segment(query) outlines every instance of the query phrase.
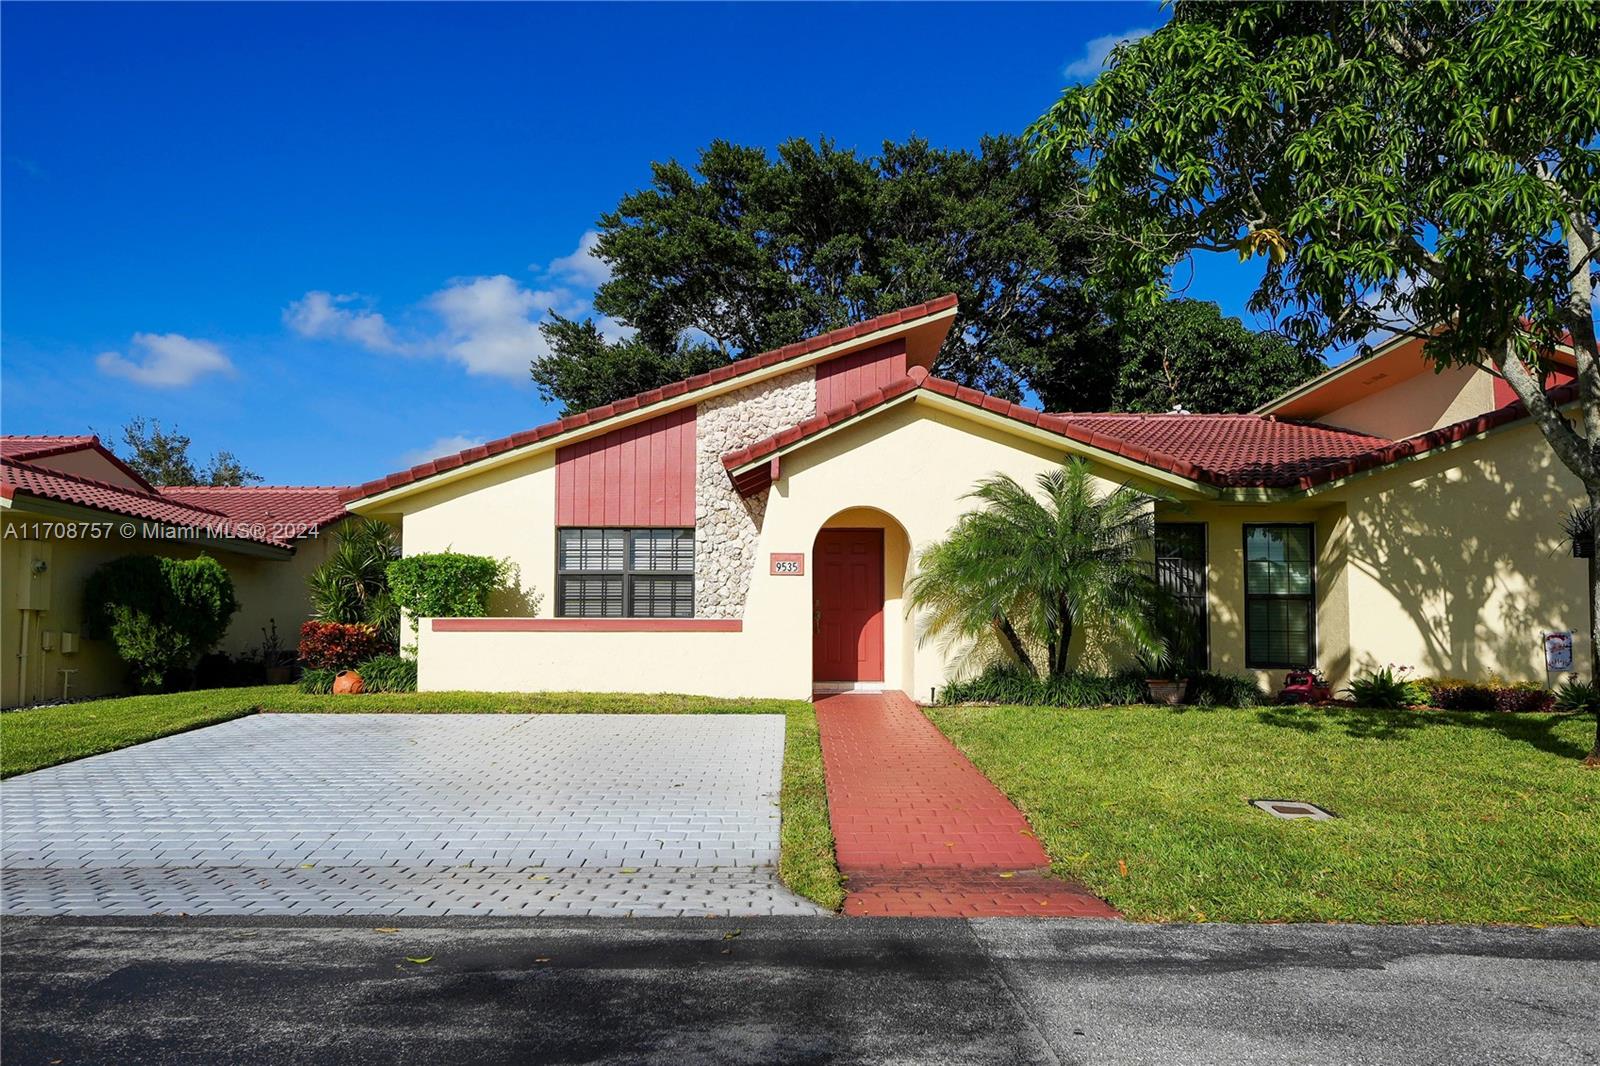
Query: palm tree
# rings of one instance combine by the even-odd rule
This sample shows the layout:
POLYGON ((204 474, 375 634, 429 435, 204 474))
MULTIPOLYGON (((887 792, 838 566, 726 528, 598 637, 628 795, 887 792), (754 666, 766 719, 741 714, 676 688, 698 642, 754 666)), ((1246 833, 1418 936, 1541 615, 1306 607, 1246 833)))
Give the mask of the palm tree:
POLYGON ((338 543, 328 559, 308 577, 314 616, 321 621, 371 624, 391 640, 398 639, 399 611, 390 594, 386 569, 389 563, 400 557, 400 548, 392 526, 382 520, 366 518, 352 518, 338 528, 338 543))
POLYGON ((913 607, 926 612, 921 642, 937 636, 967 647, 967 659, 995 658, 1003 650, 1036 675, 1042 672, 1034 656, 1043 655, 1043 673, 1054 676, 1067 672, 1073 634, 1085 620, 1093 620, 1142 659, 1159 663, 1167 658, 1165 597, 1155 581, 1153 567, 1154 497, 1124 484, 1101 496, 1089 462, 1073 458, 1055 470, 1039 475, 1037 496, 1006 475, 985 479, 968 496, 986 505, 963 516, 946 539, 922 550, 909 597, 913 607))

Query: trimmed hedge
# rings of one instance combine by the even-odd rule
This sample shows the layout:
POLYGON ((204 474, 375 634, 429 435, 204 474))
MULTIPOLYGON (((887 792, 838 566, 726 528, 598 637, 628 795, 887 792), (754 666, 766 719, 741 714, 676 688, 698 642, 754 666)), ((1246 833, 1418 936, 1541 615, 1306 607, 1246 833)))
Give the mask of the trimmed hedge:
POLYGON ((187 560, 145 555, 128 555, 109 561, 95 570, 85 583, 83 597, 84 632, 88 637, 111 640, 141 690, 158 690, 173 677, 187 672, 197 659, 220 641, 238 607, 228 570, 211 557, 203 554, 187 560))
POLYGON ((1512 713, 1536 713, 1550 711, 1556 698, 1553 693, 1536 683, 1526 682, 1509 683, 1494 677, 1480 683, 1460 678, 1445 677, 1423 679, 1418 683, 1425 689, 1428 705, 1444 710, 1497 711, 1512 713))
POLYGON ((413 631, 422 617, 481 617, 487 615, 491 593, 507 583, 510 575, 510 563, 492 558, 446 551, 408 556, 389 563, 386 571, 393 600, 409 615, 413 631))
MULTIPOLYGON (((948 683, 939 693, 939 704, 988 703, 1034 706, 1085 707, 1148 704, 1147 672, 1135 670, 1106 674, 1073 671, 1055 678, 1040 678, 1018 665, 996 666, 973 678, 948 683)), ((1252 677, 1235 675, 1202 673, 1190 681, 1186 703, 1198 706, 1250 707, 1261 704, 1266 698, 1252 677)))

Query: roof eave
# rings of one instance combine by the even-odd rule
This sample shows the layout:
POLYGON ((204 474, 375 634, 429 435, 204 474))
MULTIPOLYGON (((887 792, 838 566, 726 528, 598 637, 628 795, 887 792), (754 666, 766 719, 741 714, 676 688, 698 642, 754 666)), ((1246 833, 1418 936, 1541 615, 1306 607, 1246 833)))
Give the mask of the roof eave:
POLYGON ((1147 464, 1079 439, 1032 425, 976 405, 926 389, 919 388, 864 409, 821 430, 729 469, 729 474, 735 485, 753 482, 762 470, 775 460, 781 464, 783 458, 876 415, 909 403, 924 404, 1048 447, 1082 454, 1104 466, 1204 499, 1216 499, 1224 492, 1219 487, 1187 478, 1155 465, 1147 464))
POLYGON ((349 512, 369 516, 384 513, 399 501, 543 453, 698 404, 718 395, 742 389, 903 335, 914 329, 942 326, 947 330, 958 310, 953 306, 918 318, 845 339, 831 345, 690 391, 533 441, 504 451, 464 461, 385 490, 343 501, 349 512))

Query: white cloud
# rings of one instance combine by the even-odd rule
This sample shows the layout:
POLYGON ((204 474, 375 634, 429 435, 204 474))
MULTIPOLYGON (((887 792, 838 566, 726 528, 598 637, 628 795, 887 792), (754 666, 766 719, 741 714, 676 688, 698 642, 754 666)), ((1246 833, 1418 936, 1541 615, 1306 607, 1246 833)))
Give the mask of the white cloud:
POLYGON ((450 455, 483 443, 485 438, 457 434, 438 438, 429 444, 406 452, 400 458, 402 465, 408 467, 417 465, 439 457, 450 455))
POLYGON ((1100 74, 1113 48, 1120 43, 1136 41, 1151 34, 1154 29, 1141 27, 1093 38, 1086 43, 1083 56, 1067 65, 1063 71, 1064 77, 1074 81, 1091 80, 1100 74))
POLYGON ((132 348, 142 351, 142 357, 131 358, 115 351, 107 351, 98 356, 96 362, 102 373, 124 378, 142 385, 167 388, 188 386, 207 373, 235 373, 235 366, 218 345, 208 341, 191 339, 175 333, 164 334, 136 333, 132 339, 132 348))
MULTIPOLYGON (((454 279, 414 308, 437 320, 437 327, 428 327, 408 313, 405 320, 418 323, 412 329, 396 330, 381 314, 355 306, 360 297, 311 290, 283 310, 283 321, 294 332, 305 337, 348 341, 372 351, 395 354, 444 356, 460 363, 469 373, 502 376, 527 383, 530 363, 545 358, 550 350, 539 328, 551 309, 568 318, 592 314, 592 289, 610 276, 605 264, 591 255, 599 236, 593 230, 584 232, 574 253, 554 260, 544 272, 550 281, 544 289, 527 288, 505 273, 454 279)), ((595 326, 608 341, 631 338, 635 331, 604 315, 594 315, 595 326)))
POLYGON ((549 355, 549 348, 537 325, 547 307, 571 304, 571 296, 561 290, 537 291, 524 288, 504 274, 458 280, 429 298, 426 304, 444 321, 443 351, 464 365, 470 373, 526 377, 530 363, 549 355))
POLYGON ((588 230, 581 237, 577 248, 573 253, 553 260, 548 269, 549 274, 595 290, 611 278, 611 269, 605 261, 595 256, 599 234, 593 230, 588 230))
POLYGON ((340 338, 352 341, 370 350, 380 352, 400 352, 403 347, 397 340, 391 327, 381 314, 371 311, 351 309, 341 306, 355 301, 358 297, 351 295, 334 295, 325 291, 309 291, 299 300, 293 301, 283 313, 284 322, 295 332, 304 337, 325 339, 340 338))

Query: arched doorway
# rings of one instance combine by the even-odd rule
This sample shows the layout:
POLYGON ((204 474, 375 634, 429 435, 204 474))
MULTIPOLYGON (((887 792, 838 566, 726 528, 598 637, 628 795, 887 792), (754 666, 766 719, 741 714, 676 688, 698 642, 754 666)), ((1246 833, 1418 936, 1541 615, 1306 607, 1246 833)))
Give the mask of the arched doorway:
POLYGON ((873 508, 853 508, 838 513, 817 532, 812 552, 813 685, 820 690, 899 687, 905 683, 904 628, 900 613, 909 542, 902 527, 891 517, 873 508))

